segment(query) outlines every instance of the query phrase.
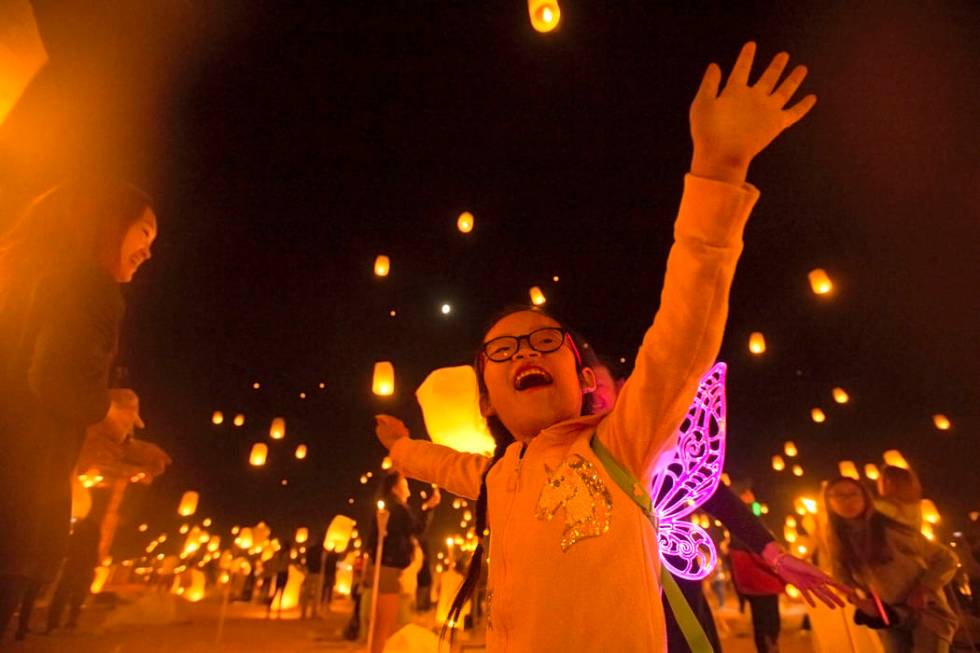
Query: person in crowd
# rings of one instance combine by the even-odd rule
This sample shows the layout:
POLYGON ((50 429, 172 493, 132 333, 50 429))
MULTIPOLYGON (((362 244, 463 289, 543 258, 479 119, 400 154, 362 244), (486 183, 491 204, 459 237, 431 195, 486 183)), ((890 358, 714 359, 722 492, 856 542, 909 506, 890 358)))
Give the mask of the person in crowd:
POLYGON ((895 520, 906 524, 916 530, 920 530, 922 526, 922 487, 917 476, 912 470, 892 465, 884 465, 881 470, 878 481, 878 489, 879 497, 875 502, 875 510, 895 520))
POLYGON ((283 596, 288 580, 292 549, 292 540, 286 540, 269 562, 268 570, 273 592, 267 606, 267 618, 271 616, 273 606, 277 604, 276 611, 277 617, 281 618, 283 596))

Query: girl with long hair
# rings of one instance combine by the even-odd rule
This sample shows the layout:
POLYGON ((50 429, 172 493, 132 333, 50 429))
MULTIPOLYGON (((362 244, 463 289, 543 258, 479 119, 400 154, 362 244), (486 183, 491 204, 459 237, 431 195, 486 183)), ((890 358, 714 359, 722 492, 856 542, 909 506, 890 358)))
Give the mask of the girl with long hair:
MULTIPOLYGON (((755 85, 748 82, 756 45, 744 46, 720 94, 721 69, 710 64, 689 112, 694 154, 674 230, 675 241, 669 256, 660 307, 638 353, 634 370, 609 414, 589 416, 583 408, 596 383, 594 371, 583 364, 579 347, 565 325, 540 311, 523 310, 502 316, 483 336, 477 362, 481 410, 492 427, 498 423, 514 441, 489 460, 404 436, 408 434, 379 419, 377 432, 397 468, 410 477, 434 483, 458 495, 477 499, 476 532, 489 531, 491 563, 489 567, 487 651, 653 651, 665 648, 665 627, 660 595, 657 531, 646 515, 608 473, 593 450, 593 437, 639 481, 633 491, 642 494, 649 485, 661 452, 673 446, 672 436, 684 416, 699 383, 718 353, 726 321, 729 290, 742 246, 742 231, 759 192, 745 181, 749 162, 780 133, 803 117, 816 101, 812 95, 784 110, 807 73, 799 65, 780 83, 789 55, 778 54, 755 85)), ((476 581, 472 572, 464 583, 446 625, 451 629, 476 581)), ((472 559, 477 571, 483 557, 482 541, 472 559)))
POLYGON ((834 576, 857 591, 852 599, 860 612, 877 622, 883 612, 888 618, 878 632, 887 653, 945 653, 948 649, 958 622, 946 600, 942 589, 953 577, 957 568, 956 557, 943 546, 930 541, 912 527, 876 512, 871 492, 859 481, 846 477, 839 477, 826 484, 824 497, 828 510, 827 545, 834 576))

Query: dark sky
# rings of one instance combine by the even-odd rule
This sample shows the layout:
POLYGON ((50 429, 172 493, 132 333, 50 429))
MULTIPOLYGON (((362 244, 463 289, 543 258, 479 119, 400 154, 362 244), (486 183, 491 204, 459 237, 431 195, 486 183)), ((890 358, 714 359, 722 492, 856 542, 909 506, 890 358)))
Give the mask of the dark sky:
MULTIPOLYGON (((765 62, 783 48, 812 71, 804 87, 821 98, 813 112, 757 159, 748 177, 763 192, 747 229, 721 360, 729 362, 729 470, 734 478, 751 477, 762 499, 781 506, 832 473, 841 458, 877 463, 886 447, 904 451, 944 513, 961 522, 980 499, 977 473, 980 348, 980 219, 978 6, 973 2, 751 3, 562 2, 562 29, 545 37, 530 30, 525 2, 309 4, 307 8, 213 9, 190 37, 147 39, 153 21, 131 17, 128 52, 149 49, 153 62, 182 62, 152 103, 136 101, 143 145, 115 157, 157 196, 161 233, 153 260, 129 289, 123 360, 143 400, 148 436, 165 444, 177 462, 155 487, 133 492, 128 517, 167 525, 183 489, 201 490, 201 511, 226 525, 264 520, 283 526, 324 523, 353 496, 368 496, 356 479, 384 455, 372 432, 372 413, 394 411, 422 431, 412 392, 431 368, 468 361, 489 316, 509 303, 526 302, 530 285, 542 286, 550 308, 588 336, 598 351, 631 358, 656 309, 682 178, 691 157, 686 110, 708 61, 729 69, 742 42, 754 38, 765 62), (246 466, 247 452, 277 414, 287 420, 287 440, 272 444, 272 463, 260 472, 246 466), (788 437, 798 442, 807 476, 791 481, 768 470, 768 460, 788 437), (398 396, 385 402, 369 394, 373 361, 395 362, 398 396), (806 272, 825 267, 837 284, 834 297, 820 300, 808 290, 806 272), (749 332, 764 331, 770 350, 757 360, 746 351, 749 332), (383 281, 372 276, 372 260, 380 252, 392 257, 392 274, 383 281), (459 211, 473 211, 477 228, 465 237, 454 228, 459 211), (955 426, 945 434, 931 427, 932 413, 947 413, 955 426), (850 405, 833 405, 829 390, 840 384, 852 395, 850 405), (308 442, 311 456, 300 464, 290 458, 296 443, 308 442), (815 426, 808 417, 813 405, 827 410, 828 422, 815 426), (238 410, 249 418, 241 430, 228 423, 238 410), (211 411, 224 410, 226 425, 211 426, 211 411), (454 307, 448 318, 437 310, 444 300, 454 307)), ((139 70, 131 65, 122 82, 141 89, 139 70)))

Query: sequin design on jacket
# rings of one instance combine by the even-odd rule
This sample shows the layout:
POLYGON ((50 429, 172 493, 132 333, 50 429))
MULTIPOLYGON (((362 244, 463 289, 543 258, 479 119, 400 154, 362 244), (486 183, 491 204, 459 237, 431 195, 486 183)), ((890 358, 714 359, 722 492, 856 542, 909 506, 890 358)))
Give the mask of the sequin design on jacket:
POLYGON ((542 489, 537 506, 536 515, 538 519, 551 520, 561 508, 565 509, 565 527, 560 541, 563 553, 581 539, 600 536, 609 530, 612 507, 612 498, 594 465, 578 454, 571 454, 553 471, 546 467, 549 479, 542 489))

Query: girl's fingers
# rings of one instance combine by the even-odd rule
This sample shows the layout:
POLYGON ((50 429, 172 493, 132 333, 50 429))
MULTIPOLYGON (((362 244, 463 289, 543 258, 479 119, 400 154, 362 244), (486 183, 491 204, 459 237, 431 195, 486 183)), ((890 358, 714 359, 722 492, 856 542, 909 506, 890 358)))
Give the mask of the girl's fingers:
POLYGON ((756 48, 756 44, 750 41, 744 45, 733 67, 726 84, 726 88, 735 85, 747 85, 747 82, 751 68, 756 48))
POLYGON ((785 129, 802 119, 812 108, 816 104, 817 98, 815 95, 808 95, 800 101, 784 112, 786 119, 785 129))
POLYGON ((782 106, 789 101, 807 75, 808 69, 804 66, 800 65, 795 67, 789 75, 775 90, 772 94, 774 98, 779 99, 782 106))
POLYGON ((781 52, 775 56, 765 71, 756 83, 755 87, 765 91, 769 95, 775 87, 789 60, 789 55, 785 52, 781 52))
POLYGON ((802 588, 798 588, 802 596, 811 607, 815 607, 815 603, 809 593, 807 589, 802 588))
POLYGON ((719 66, 714 63, 710 63, 703 77, 699 88, 697 92, 697 99, 712 99, 716 98, 718 94, 718 90, 721 78, 721 71, 719 66))

